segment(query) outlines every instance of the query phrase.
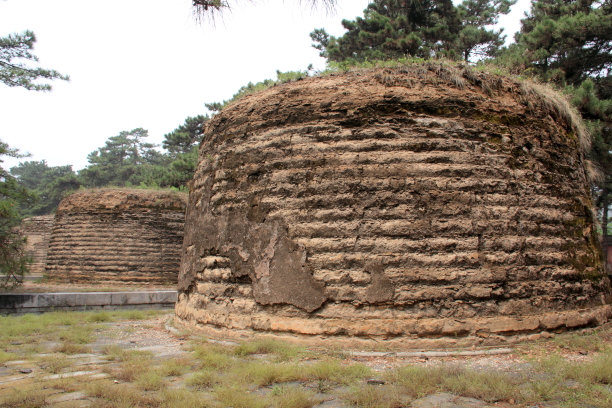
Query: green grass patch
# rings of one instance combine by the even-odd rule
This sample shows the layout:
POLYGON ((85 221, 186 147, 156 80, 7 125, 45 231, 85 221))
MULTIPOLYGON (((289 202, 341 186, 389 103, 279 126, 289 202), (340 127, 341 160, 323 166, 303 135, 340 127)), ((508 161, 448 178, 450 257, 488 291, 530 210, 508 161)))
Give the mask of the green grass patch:
POLYGON ((19 359, 19 356, 16 354, 9 352, 7 352, 0 350, 0 364, 4 363, 8 361, 17 360, 19 359))
POLYGON ((295 386, 287 386, 283 385, 281 386, 275 386, 270 395, 270 405, 275 408, 308 408, 312 407, 320 402, 320 399, 316 398, 314 393, 295 386))
POLYGON ((113 318, 110 313, 106 312, 107 311, 104 311, 100 312, 93 313, 86 319, 90 322, 94 323, 109 322, 113 320, 113 318))
POLYGON ((116 384, 108 380, 103 380, 92 382, 87 384, 85 390, 89 396, 99 399, 93 402, 93 407, 156 407, 160 406, 159 400, 152 395, 146 394, 132 386, 125 384, 116 384))
POLYGON ((132 360, 123 361, 119 366, 115 367, 104 367, 104 371, 112 376, 117 379, 126 382, 134 382, 141 374, 149 371, 151 363, 149 360, 143 359, 136 359, 132 360))
POLYGON ((208 368, 223 369, 228 367, 236 361, 233 358, 230 354, 231 350, 217 345, 207 344, 206 344, 195 347, 194 354, 195 358, 201 363, 204 368, 208 368))
POLYGON ((336 360, 325 360, 301 367, 301 371, 305 373, 306 377, 311 380, 320 381, 326 381, 335 383, 348 385, 356 381, 371 375, 371 370, 366 366, 362 364, 343 364, 336 360))
POLYGON ((121 362, 135 360, 140 360, 142 359, 147 360, 151 359, 153 355, 150 351, 132 350, 122 348, 116 345, 111 345, 103 347, 102 351, 107 357, 108 361, 117 361, 121 362))
POLYGON ((204 396, 185 389, 168 389, 162 391, 160 395, 160 408, 201 408, 216 407, 204 396))
POLYGON ((223 386, 215 389, 213 392, 214 397, 218 400, 222 407, 243 408, 263 408, 268 406, 266 399, 259 395, 251 394, 245 387, 233 386, 223 386))
POLYGON ((401 395, 396 388, 388 386, 368 385, 363 386, 352 386, 349 392, 343 393, 343 398, 353 406, 367 408, 398 408, 407 406, 403 400, 401 395))
POLYGON ((165 384, 164 377, 156 370, 152 370, 148 370, 142 371, 139 374, 135 376, 135 383, 137 387, 145 391, 160 390, 165 384))
POLYGON ((218 373, 212 370, 208 369, 204 369, 195 373, 186 380, 186 384, 200 390, 208 389, 221 383, 220 377, 218 373))
POLYGON ((52 374, 56 374, 61 372, 72 365, 74 363, 63 354, 51 354, 43 357, 39 357, 37 363, 40 368, 47 372, 52 374))
POLYGON ((94 328, 90 325, 76 325, 69 328, 58 330, 57 336, 61 341, 73 343, 78 344, 87 344, 93 341, 92 335, 94 328))
POLYGON ((46 406, 45 401, 49 392, 35 385, 31 385, 23 388, 11 388, 0 393, 0 407, 7 408, 37 408, 46 406))
POLYGON ((82 344, 77 344, 65 341, 53 349, 56 352, 66 354, 79 354, 88 353, 92 350, 89 346, 82 344))
POLYGON ((234 348, 234 354, 237 356, 246 356, 256 354, 271 354, 281 361, 285 361, 296 358, 304 353, 304 349, 298 346, 282 341, 264 338, 242 343, 238 346, 234 348))
POLYGON ((16 316, 0 316, 0 347, 6 352, 10 352, 23 358, 29 354, 43 351, 41 345, 47 342, 54 342, 63 343, 55 350, 71 354, 80 353, 78 345, 84 345, 93 341, 94 330, 107 322, 119 321, 129 319, 149 318, 158 315, 163 312, 153 310, 149 311, 58 312, 51 312, 39 314, 28 314, 16 316))
POLYGON ((407 366, 401 367, 392 371, 386 375, 386 380, 401 387, 402 392, 413 398, 419 398, 432 393, 444 391, 459 395, 481 399, 488 401, 506 401, 512 399, 516 399, 523 379, 512 377, 506 374, 492 371, 478 371, 462 368, 458 366, 446 366, 442 365, 433 367, 407 366))
POLYGON ((159 369, 160 374, 165 377, 180 376, 186 373, 191 370, 192 366, 192 360, 186 357, 180 358, 174 358, 166 361, 162 363, 159 369))
POLYGON ((264 386, 279 383, 302 380, 306 379, 304 370, 296 364, 288 363, 273 363, 262 361, 251 361, 249 362, 243 362, 234 366, 228 375, 232 379, 232 383, 254 384, 258 386, 264 386))

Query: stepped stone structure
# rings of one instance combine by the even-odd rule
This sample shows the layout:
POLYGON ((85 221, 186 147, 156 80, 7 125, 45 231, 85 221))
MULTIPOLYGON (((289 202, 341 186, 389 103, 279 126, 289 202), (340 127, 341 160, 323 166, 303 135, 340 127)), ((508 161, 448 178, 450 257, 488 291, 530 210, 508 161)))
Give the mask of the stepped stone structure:
POLYGON ((52 281, 76 283, 100 283, 176 284, 180 261, 186 201, 186 194, 164 191, 129 189, 104 189, 77 192, 62 200, 57 209, 54 227, 50 242, 45 275, 52 281))
POLYGON ((21 224, 20 229, 23 234, 26 238, 26 251, 33 261, 29 268, 31 274, 44 274, 50 237, 54 222, 54 215, 44 215, 42 216, 36 216, 24 219, 21 224))
POLYGON ((244 98, 223 110, 206 125, 199 163, 189 197, 176 314, 179 321, 214 332, 242 334, 255 331, 314 338, 337 336, 355 342, 383 339, 406 346, 490 344, 537 336, 547 332, 600 324, 610 317, 610 283, 604 272, 580 142, 585 136, 565 101, 538 87, 498 76, 433 63, 396 69, 359 70, 282 84, 244 98))

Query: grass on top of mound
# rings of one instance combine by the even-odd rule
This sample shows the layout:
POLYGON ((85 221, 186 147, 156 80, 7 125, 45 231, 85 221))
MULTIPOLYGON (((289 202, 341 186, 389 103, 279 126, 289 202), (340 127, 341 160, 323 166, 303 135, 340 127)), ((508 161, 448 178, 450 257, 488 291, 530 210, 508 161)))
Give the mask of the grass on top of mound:
MULTIPOLYGON (((462 89, 470 84, 481 89, 489 96, 500 90, 508 89, 504 86, 504 79, 512 81, 517 86, 513 87, 521 103, 530 111, 534 112, 538 110, 545 112, 557 119, 565 121, 576 137, 580 148, 585 152, 590 148, 591 138, 578 111, 570 103, 568 97, 549 85, 535 82, 533 78, 526 78, 513 75, 500 66, 486 63, 480 63, 473 65, 462 62, 443 59, 427 60, 420 58, 407 57, 389 60, 331 62, 324 71, 314 71, 310 68, 303 71, 277 72, 277 78, 254 83, 249 82, 246 86, 241 87, 231 98, 220 103, 212 103, 206 104, 207 108, 214 112, 218 112, 248 95, 256 93, 278 85, 301 80, 311 77, 331 75, 343 72, 351 72, 365 70, 386 70, 390 74, 394 69, 399 72, 420 74, 429 73, 435 74, 439 79, 456 88, 462 89)), ((379 79, 383 86, 386 82, 384 73, 379 79)))

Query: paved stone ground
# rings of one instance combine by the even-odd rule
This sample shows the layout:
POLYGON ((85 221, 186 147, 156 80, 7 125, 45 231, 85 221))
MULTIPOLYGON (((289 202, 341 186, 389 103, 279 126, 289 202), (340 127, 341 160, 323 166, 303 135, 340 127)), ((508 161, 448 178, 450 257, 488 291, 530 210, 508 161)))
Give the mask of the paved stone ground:
MULTIPOLYGON (((65 357, 70 360, 69 367, 54 374, 49 374, 47 368, 40 361, 53 355, 52 351, 58 344, 50 342, 43 344, 48 352, 31 355, 31 359, 25 360, 9 361, 0 366, 0 395, 10 389, 24 389, 41 381, 68 379, 77 379, 75 387, 100 379, 109 378, 108 369, 119 364, 109 360, 102 350, 107 346, 114 345, 126 349, 152 352, 156 359, 163 359, 175 356, 179 356, 188 353, 182 346, 185 342, 165 329, 165 323, 170 315, 163 315, 154 319, 143 321, 126 321, 104 324, 104 328, 97 331, 96 341, 88 346, 93 350, 89 353, 69 355, 65 357)), ((62 392, 58 390, 50 390, 50 395, 46 400, 48 407, 62 408, 91 406, 92 402, 86 394, 80 391, 70 392, 62 392)))
MULTIPOLYGON (((187 338, 175 329, 169 329, 168 322, 172 315, 170 312, 148 320, 105 323, 97 330, 95 342, 89 345, 91 352, 66 356, 67 361, 53 372, 49 367, 54 363, 52 350, 58 344, 48 343, 43 346, 47 351, 32 355, 26 360, 10 361, 0 365, 0 396, 12 389, 26 389, 43 381, 73 379, 73 386, 63 391, 59 389, 49 389, 43 406, 57 408, 86 407, 93 405, 95 401, 83 391, 86 384, 103 379, 113 379, 108 373, 118 366, 118 362, 110 361, 104 351, 107 346, 117 346, 123 349, 150 352, 156 361, 188 356, 190 344, 187 338)), ((509 372, 519 372, 530 369, 530 365, 525 360, 510 352, 493 355, 429 357, 427 355, 402 357, 394 354, 364 352, 349 354, 347 360, 363 363, 373 369, 376 374, 398 366, 408 364, 428 366, 444 363, 457 363, 476 369, 494 369, 509 372)), ((445 393, 436 393, 412 402, 410 406, 417 408, 465 408, 510 407, 515 405, 499 402, 492 405, 484 401, 445 393)), ((334 396, 341 395, 344 390, 336 387, 333 392, 321 393, 317 390, 317 384, 303 384, 296 384, 313 391, 320 402, 316 407, 323 408, 348 408, 347 403, 334 396)), ((185 386, 185 381, 189 374, 169 379, 168 388, 180 388, 185 386)), ((254 392, 265 395, 274 389, 270 387, 262 387, 254 392)), ((540 404, 533 407, 557 407, 561 404, 546 405, 540 404)), ((567 357, 576 359, 589 357, 577 354, 567 357)), ((374 378, 365 382, 376 385, 380 380, 374 378)))

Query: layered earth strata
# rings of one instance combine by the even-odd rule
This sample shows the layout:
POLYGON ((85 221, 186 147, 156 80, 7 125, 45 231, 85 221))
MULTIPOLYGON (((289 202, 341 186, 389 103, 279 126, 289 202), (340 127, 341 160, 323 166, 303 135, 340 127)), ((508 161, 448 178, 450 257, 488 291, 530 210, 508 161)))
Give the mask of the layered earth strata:
POLYGON ((167 191, 114 189, 77 192, 62 200, 57 210, 47 258, 46 273, 49 280, 76 283, 101 283, 176 284, 180 261, 180 253, 182 244, 186 195, 167 191))
POLYGON ((32 261, 29 268, 30 273, 35 274, 44 274, 49 242, 54 222, 54 215, 45 215, 27 218, 23 220, 19 229, 26 238, 26 252, 32 261))
POLYGON ((438 64, 428 64, 395 69, 364 70, 307 79, 274 87, 242 99, 223 110, 205 126, 199 164, 189 197, 176 313, 180 322, 201 327, 314 336, 338 336, 367 339, 398 339, 404 345, 491 343, 544 332, 598 324, 609 318, 609 282, 604 273, 580 141, 586 138, 564 100, 544 89, 507 78, 438 64))

